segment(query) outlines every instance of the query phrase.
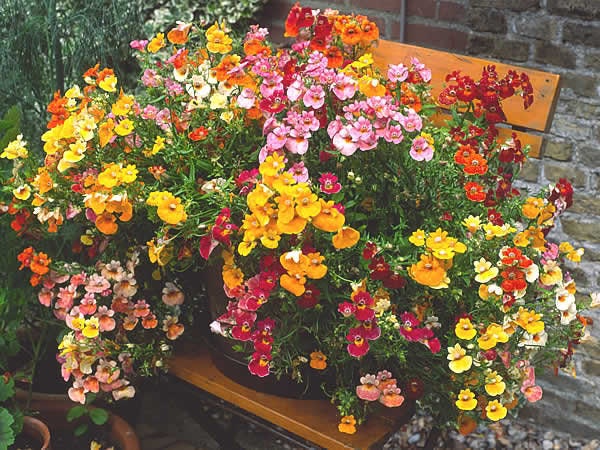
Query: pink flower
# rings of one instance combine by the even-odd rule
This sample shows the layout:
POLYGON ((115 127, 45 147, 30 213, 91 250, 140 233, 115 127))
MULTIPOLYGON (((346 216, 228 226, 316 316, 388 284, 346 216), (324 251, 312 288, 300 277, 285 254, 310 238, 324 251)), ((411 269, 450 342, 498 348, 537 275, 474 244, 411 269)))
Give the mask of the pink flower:
POLYGON ((150 41, 146 40, 132 40, 129 45, 132 49, 140 51, 140 52, 144 52, 147 44, 150 41))
POLYGON ((395 144, 399 144, 404 138, 402 131, 401 125, 392 125, 385 129, 384 132, 383 137, 387 142, 391 142, 395 144))
POLYGON ((260 86, 260 90, 262 97, 267 98, 273 96, 277 92, 283 90, 283 86, 282 82, 283 78, 277 74, 271 73, 266 77, 264 78, 260 86))
POLYGON ((430 81, 432 76, 432 73, 430 69, 426 68, 424 64, 420 63, 420 62, 417 58, 413 57, 411 59, 411 63, 416 71, 417 71, 423 80, 426 83, 430 81))
POLYGON ((240 94, 237 99, 237 105, 242 108, 249 109, 253 107, 255 103, 256 98, 255 93, 252 89, 248 88, 244 88, 240 94))
POLYGON ((288 98, 291 102, 295 102, 305 93, 306 89, 301 78, 296 77, 292 83, 288 87, 286 92, 288 98))
POLYGON ((422 127, 422 118, 412 109, 408 109, 408 116, 399 116, 398 120, 407 132, 421 131, 422 127))
POLYGON ((370 401, 377 401, 381 394, 380 390, 378 388, 379 382, 375 375, 368 374, 360 378, 360 381, 362 384, 356 387, 356 393, 359 398, 363 400, 370 401))
POLYGON ((80 302, 79 309, 82 314, 87 315, 91 315, 95 313, 97 308, 96 301, 92 293, 88 292, 84 296, 80 302))
POLYGON ((114 330, 116 323, 115 319, 113 319, 114 311, 103 305, 98 308, 98 310, 95 315, 98 319, 99 323, 99 331, 101 332, 114 330))
POLYGON ((349 156, 355 153, 358 147, 358 144, 356 139, 352 137, 349 127, 345 125, 334 137, 332 143, 335 148, 344 156, 349 156))
POLYGON ((44 287, 45 288, 42 288, 38 294, 38 299, 41 304, 47 307, 50 307, 52 300, 54 297, 54 292, 44 287))
POLYGON ((160 85, 161 79, 161 78, 154 70, 150 69, 146 69, 143 74, 141 79, 143 83, 146 87, 156 87, 160 85))
POLYGON ((423 137, 418 137, 413 140, 410 152, 410 156, 417 161, 430 161, 433 157, 434 152, 428 141, 423 137))
POLYGON ((383 390, 379 399, 380 403, 381 403, 387 407, 398 407, 402 405, 404 401, 404 397, 400 395, 401 390, 395 384, 391 384, 383 390))
POLYGON ((304 105, 307 107, 311 107, 314 109, 318 109, 324 105, 325 93, 321 85, 312 85, 307 91, 304 95, 303 98, 304 105))
POLYGON ((368 139, 372 132, 372 125, 369 119, 361 116, 355 121, 351 125, 349 129, 350 133, 354 140, 368 139))
POLYGON ((342 73, 338 73, 333 84, 332 85, 331 89, 338 99, 343 101, 352 98, 355 94, 357 90, 357 82, 353 79, 342 73))
POLYGON ((311 110, 312 111, 303 111, 299 118, 298 124, 304 129, 308 131, 315 131, 319 130, 320 126, 319 121, 315 115, 315 112, 311 110))
POLYGON ((541 387, 534 384, 534 381, 527 379, 523 382, 520 390, 524 395, 529 402, 536 402, 542 398, 543 392, 541 387))
POLYGON ((337 176, 332 173, 326 172, 328 173, 323 173, 319 179, 320 187, 321 191, 327 194, 334 194, 340 192, 342 187, 338 180, 337 176))
POLYGON ((280 125, 273 129, 267 136, 267 144, 270 148, 275 150, 283 148, 288 140, 288 136, 291 130, 286 125, 280 125))
POLYGON ((82 384, 79 380, 75 380, 72 387, 68 388, 68 395, 70 399, 74 402, 79 402, 77 403, 85 404, 85 392, 84 388, 82 384))
POLYGON ((391 64, 388 66, 388 70, 387 74, 389 81, 393 82, 393 83, 397 82, 401 82, 405 81, 408 77, 408 68, 402 64, 395 65, 391 64))
POLYGON ((285 143, 285 147, 292 153, 301 155, 306 153, 308 149, 309 143, 308 139, 309 139, 311 135, 309 132, 303 133, 296 129, 292 129, 289 134, 289 136, 285 143))

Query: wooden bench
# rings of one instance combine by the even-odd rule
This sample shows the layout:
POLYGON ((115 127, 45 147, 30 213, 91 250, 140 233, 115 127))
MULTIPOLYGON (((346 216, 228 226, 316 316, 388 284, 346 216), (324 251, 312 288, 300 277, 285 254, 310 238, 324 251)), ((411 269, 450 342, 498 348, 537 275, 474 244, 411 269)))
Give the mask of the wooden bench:
MULTIPOLYGON (((373 416, 353 435, 340 433, 337 428, 339 418, 335 407, 326 400, 300 400, 288 399, 257 392, 240 385, 224 376, 215 366, 205 346, 198 345, 179 349, 170 363, 170 374, 229 403, 326 449, 366 449, 381 446, 392 433, 398 430, 400 424, 409 420, 413 412, 410 404, 400 408, 388 410, 386 415, 373 416)), ((559 75, 507 65, 486 60, 387 41, 381 41, 373 53, 376 64, 383 68, 389 63, 409 65, 411 57, 415 57, 431 69, 433 74, 432 85, 433 94, 437 95, 443 88, 445 75, 458 69, 476 79, 480 78, 482 67, 494 63, 502 76, 510 69, 527 72, 534 87, 534 103, 527 111, 523 110, 521 98, 511 98, 503 104, 508 121, 501 130, 501 137, 510 137, 512 132, 516 132, 524 145, 531 145, 530 156, 540 157, 543 139, 542 133, 549 131, 559 92, 559 75)))

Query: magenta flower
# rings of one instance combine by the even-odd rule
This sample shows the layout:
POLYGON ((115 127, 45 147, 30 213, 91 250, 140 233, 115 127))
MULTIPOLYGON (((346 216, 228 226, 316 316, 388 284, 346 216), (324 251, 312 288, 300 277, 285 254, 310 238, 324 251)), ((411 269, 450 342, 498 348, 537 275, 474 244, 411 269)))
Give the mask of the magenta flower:
POLYGON ((146 40, 132 40, 129 45, 132 49, 140 51, 140 52, 144 52, 147 44, 150 41, 146 40))
POLYGON ((259 377, 264 377, 268 375, 270 371, 270 367, 271 355, 267 353, 254 352, 252 359, 248 365, 250 373, 259 377))
POLYGON ((339 312, 345 317, 350 317, 354 314, 356 310, 356 306, 353 304, 349 302, 344 302, 339 304, 338 308, 338 312, 339 312))
POLYGON ((365 337, 365 333, 362 327, 351 328, 346 338, 350 342, 347 346, 348 353, 352 356, 359 358, 365 355, 369 350, 369 345, 367 340, 365 337))
POLYGON ((337 176, 332 173, 326 172, 328 173, 323 173, 319 179, 320 184, 320 188, 323 193, 330 194, 334 194, 340 192, 342 187, 338 180, 337 176))

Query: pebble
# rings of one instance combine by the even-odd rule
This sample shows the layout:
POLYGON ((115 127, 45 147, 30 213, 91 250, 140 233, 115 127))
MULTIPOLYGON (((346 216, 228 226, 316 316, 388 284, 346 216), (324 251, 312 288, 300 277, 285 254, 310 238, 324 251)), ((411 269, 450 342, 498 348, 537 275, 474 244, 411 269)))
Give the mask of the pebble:
POLYGON ((420 441, 421 437, 421 435, 417 433, 410 436, 407 441, 408 444, 413 445, 420 441))

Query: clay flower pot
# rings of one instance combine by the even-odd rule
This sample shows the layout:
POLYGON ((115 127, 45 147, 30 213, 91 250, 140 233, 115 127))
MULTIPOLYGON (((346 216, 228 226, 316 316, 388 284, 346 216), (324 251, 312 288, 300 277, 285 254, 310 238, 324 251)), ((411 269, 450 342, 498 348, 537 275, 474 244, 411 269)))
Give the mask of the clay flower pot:
POLYGON ((23 428, 22 432, 27 435, 36 440, 40 445, 40 450, 46 450, 50 449, 50 432, 47 425, 40 420, 26 415, 23 419, 23 428))

